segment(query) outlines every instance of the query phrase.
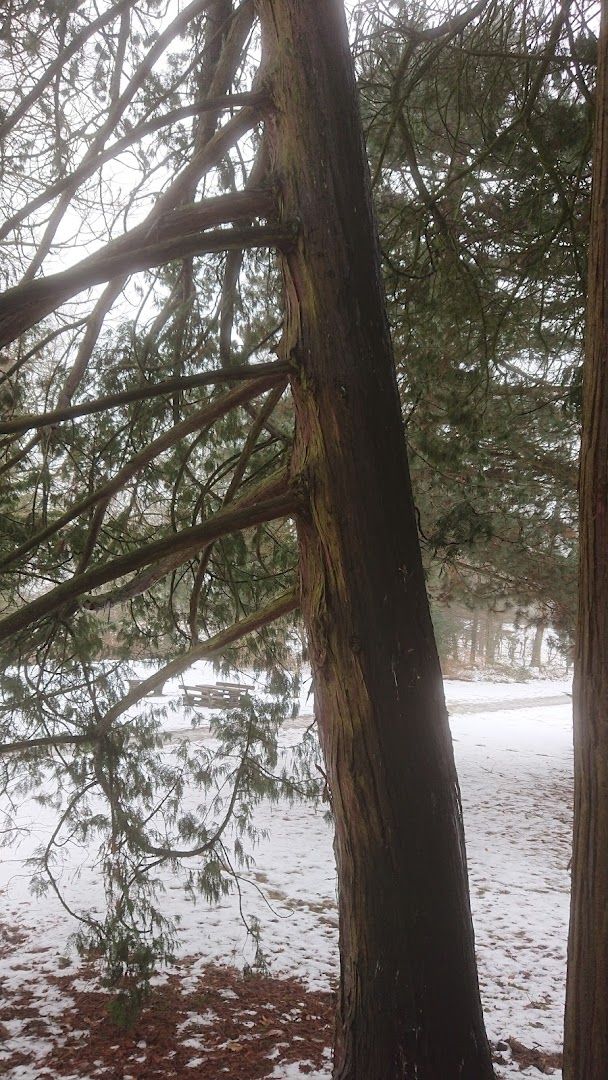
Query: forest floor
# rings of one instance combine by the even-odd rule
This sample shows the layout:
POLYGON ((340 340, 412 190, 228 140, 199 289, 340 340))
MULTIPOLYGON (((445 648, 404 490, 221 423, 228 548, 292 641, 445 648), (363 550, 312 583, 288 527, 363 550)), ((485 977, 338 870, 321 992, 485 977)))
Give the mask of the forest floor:
MULTIPOLYGON (((255 849, 255 865, 243 883, 241 901, 247 916, 260 919, 267 973, 252 973, 253 946, 239 917, 239 897, 227 897, 214 906, 186 901, 180 880, 165 875, 165 910, 180 918, 176 964, 155 976, 152 993, 134 1026, 126 1034, 112 1023, 94 963, 77 959, 69 945, 74 923, 51 896, 37 897, 29 892, 29 872, 22 862, 51 829, 50 813, 31 802, 21 809, 22 841, 0 854, 0 1075, 11 1080, 146 1080, 159 1077, 240 1080, 329 1080, 334 996, 337 973, 337 923, 331 831, 322 809, 306 804, 262 804, 257 818, 267 833, 255 849)), ((487 1024, 500 1080, 551 1075, 559 1080, 567 930, 571 813, 571 704, 565 683, 500 684, 447 682, 446 690, 463 799, 478 961, 487 1024)), ((65 865, 63 882, 73 906, 100 911, 104 899, 90 854, 81 849, 65 865)), ((168 726, 187 728, 187 720, 175 712, 168 726)), ((285 734, 292 743, 304 718, 285 734)))

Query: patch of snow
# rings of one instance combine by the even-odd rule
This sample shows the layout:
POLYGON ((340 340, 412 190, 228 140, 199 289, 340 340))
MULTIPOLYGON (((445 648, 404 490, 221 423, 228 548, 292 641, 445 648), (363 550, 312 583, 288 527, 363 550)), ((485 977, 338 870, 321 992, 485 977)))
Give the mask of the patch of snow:
POLYGON ((272 1073, 268 1074, 268 1080, 272 1078, 276 1078, 276 1080, 330 1080, 331 1072, 327 1068, 320 1071, 313 1069, 310 1063, 303 1061, 299 1063, 283 1063, 275 1066, 272 1073))
MULTIPOLYGON (((514 684, 446 682, 446 694, 464 807, 472 902, 481 987, 489 1036, 493 1041, 515 1037, 525 1044, 558 1051, 561 1041, 568 918, 572 785, 571 701, 567 681, 514 684)), ((257 826, 268 832, 255 847, 255 865, 242 885, 245 913, 261 920, 262 946, 272 974, 298 976, 312 989, 325 990, 336 981, 338 969, 336 887, 331 830, 321 809, 308 804, 263 803, 256 812, 257 826)), ((65 974, 65 959, 74 925, 52 894, 37 899, 29 893, 29 872, 22 862, 52 830, 52 811, 29 801, 23 805, 20 824, 29 824, 32 833, 0 853, 0 887, 4 921, 26 933, 17 964, 0 955, 0 983, 32 993, 33 1006, 51 1019, 66 1007, 66 995, 48 982, 46 975, 65 974)), ((254 960, 254 947, 238 916, 238 897, 227 897, 218 906, 189 902, 169 869, 163 872, 166 907, 179 919, 176 956, 199 956, 187 978, 192 981, 209 961, 240 965, 254 960)), ((74 908, 103 909, 103 890, 93 867, 94 859, 84 850, 72 853, 60 874, 69 900, 74 908)), ((3 1052, 43 1055, 49 1045, 38 1036, 20 1034, 21 1025, 10 1022, 3 1052)), ((283 1080, 328 1080, 329 1072, 303 1072, 301 1065, 277 1065, 272 1075, 283 1080)), ((514 1062, 496 1067, 501 1080, 538 1076, 537 1069, 519 1070, 514 1062)), ((11 1070, 10 1080, 37 1080, 45 1074, 32 1065, 11 1070)), ((169 711, 168 724, 190 726, 183 710, 169 711)), ((74 966, 74 990, 92 987, 78 978, 77 960, 74 966)), ((291 730, 286 736, 286 746, 299 734, 291 730)), ((188 1062, 195 1069, 203 1058, 188 1062)))
POLYGON ((185 1031, 194 1023, 198 1026, 205 1026, 213 1024, 217 1018, 217 1013, 207 1008, 203 1013, 187 1012, 187 1019, 181 1022, 176 1028, 176 1032, 178 1035, 185 1031))

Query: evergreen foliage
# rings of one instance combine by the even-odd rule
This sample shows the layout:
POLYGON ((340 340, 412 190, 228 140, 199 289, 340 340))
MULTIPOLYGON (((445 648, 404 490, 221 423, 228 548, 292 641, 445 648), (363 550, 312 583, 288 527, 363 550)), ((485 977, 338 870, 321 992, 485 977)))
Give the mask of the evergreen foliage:
POLYGON ((434 569, 430 581, 435 597, 442 602, 464 601, 472 607, 515 603, 569 633, 574 622, 576 566, 576 490, 581 356, 597 25, 593 8, 490 3, 449 18, 424 5, 379 5, 360 14, 357 39, 363 100, 384 249, 391 321, 398 359, 423 548, 434 569))

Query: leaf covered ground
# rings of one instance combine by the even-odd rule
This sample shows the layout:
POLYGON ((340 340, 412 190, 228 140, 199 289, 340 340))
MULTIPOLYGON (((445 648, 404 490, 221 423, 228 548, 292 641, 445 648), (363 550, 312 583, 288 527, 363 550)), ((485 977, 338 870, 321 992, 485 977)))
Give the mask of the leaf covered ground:
MULTIPOLYGON (((22 861, 51 826, 39 806, 24 806, 22 841, 0 853, 0 1075, 11 1080, 138 1080, 181 1077, 298 1080, 329 1080, 337 957, 337 920, 331 831, 322 811, 301 803, 260 807, 260 825, 269 832, 255 849, 255 863, 240 899, 248 913, 260 919, 268 974, 251 974, 251 944, 238 917, 238 897, 227 897, 214 906, 186 902, 180 883, 167 877, 163 903, 180 919, 175 964, 155 977, 150 998, 132 1029, 123 1032, 111 1021, 95 962, 77 959, 68 940, 75 926, 52 896, 36 897, 29 892, 29 873, 22 861)), ((561 1039, 567 930, 571 812, 571 702, 558 686, 498 686, 451 684, 446 687, 463 798, 478 961, 487 1024, 500 1080, 561 1074, 561 1039)), ((103 901, 87 851, 81 851, 64 866, 64 884, 72 905, 99 910, 103 901)))

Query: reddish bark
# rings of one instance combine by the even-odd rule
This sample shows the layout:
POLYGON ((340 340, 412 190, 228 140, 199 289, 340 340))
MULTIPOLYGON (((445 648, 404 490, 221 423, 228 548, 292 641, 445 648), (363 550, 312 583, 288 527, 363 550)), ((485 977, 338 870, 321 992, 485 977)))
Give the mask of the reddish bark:
POLYGON ((309 513, 299 521, 303 607, 315 673, 317 708, 335 819, 339 887, 341 970, 334 1073, 337 1080, 486 1080, 493 1075, 479 999, 469 903, 460 799, 438 661, 425 590, 371 205, 369 180, 341 0, 259 0, 268 84, 274 104, 266 125, 284 220, 300 219, 300 242, 282 259, 289 310, 284 347, 294 369, 292 386, 296 409, 295 477, 308 495, 309 513))
POLYGON ((578 633, 574 696, 575 795, 571 914, 568 959, 563 1080, 605 1080, 608 1065, 608 364, 608 4, 603 3, 600 35, 589 266, 580 483, 580 556, 578 633))

